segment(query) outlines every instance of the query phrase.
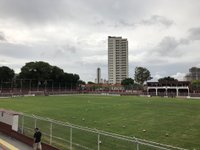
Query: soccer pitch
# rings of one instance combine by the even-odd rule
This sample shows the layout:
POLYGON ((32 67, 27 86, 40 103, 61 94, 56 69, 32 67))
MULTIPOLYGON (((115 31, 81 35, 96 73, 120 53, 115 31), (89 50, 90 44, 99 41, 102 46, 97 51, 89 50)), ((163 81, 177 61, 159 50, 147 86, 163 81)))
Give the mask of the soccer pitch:
POLYGON ((9 109, 29 114, 33 114, 75 124, 88 127, 129 136, 133 136, 144 139, 189 149, 200 149, 200 100, 195 100, 168 98, 153 97, 149 98, 145 97, 121 96, 102 96, 80 95, 72 95, 70 96, 48 96, 26 97, 21 97, 0 99, 0 108, 9 109))

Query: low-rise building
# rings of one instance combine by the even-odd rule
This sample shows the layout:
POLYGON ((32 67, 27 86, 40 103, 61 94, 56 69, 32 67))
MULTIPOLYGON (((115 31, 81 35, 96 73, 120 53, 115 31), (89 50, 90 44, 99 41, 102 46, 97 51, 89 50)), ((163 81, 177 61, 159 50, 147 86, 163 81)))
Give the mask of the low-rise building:
POLYGON ((190 88, 190 82, 188 81, 167 81, 163 82, 147 82, 147 93, 148 95, 161 96, 169 96, 173 97, 178 96, 189 96, 190 88))

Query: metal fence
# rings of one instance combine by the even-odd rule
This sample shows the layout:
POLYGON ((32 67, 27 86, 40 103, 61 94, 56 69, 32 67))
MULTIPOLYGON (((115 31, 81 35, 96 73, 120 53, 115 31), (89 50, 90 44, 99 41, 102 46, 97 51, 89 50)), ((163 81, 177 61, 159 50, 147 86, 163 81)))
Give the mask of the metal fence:
POLYGON ((32 137, 34 132, 34 127, 39 127, 43 134, 42 141, 53 146, 62 150, 114 150, 112 149, 121 150, 155 150, 159 149, 162 150, 185 150, 185 149, 168 145, 158 143, 137 138, 107 132, 95 129, 93 129, 72 124, 67 122, 63 122, 51 119, 33 115, 22 114, 24 115, 20 115, 19 124, 19 132, 23 133, 24 135, 32 137))

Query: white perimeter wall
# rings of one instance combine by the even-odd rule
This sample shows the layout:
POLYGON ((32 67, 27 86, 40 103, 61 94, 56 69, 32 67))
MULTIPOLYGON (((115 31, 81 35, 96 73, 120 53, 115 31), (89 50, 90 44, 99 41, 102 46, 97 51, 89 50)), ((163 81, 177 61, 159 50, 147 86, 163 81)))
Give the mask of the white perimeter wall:
POLYGON ((9 114, 4 112, 0 112, 0 122, 3 122, 4 123, 12 126, 12 130, 13 130, 17 131, 18 129, 18 122, 19 116, 17 115, 9 114))

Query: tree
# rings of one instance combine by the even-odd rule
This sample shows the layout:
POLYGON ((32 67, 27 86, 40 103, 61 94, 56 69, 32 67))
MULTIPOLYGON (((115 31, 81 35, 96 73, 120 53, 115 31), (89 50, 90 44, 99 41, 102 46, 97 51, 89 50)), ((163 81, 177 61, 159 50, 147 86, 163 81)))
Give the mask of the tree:
POLYGON ((53 80, 53 81, 57 81, 60 82, 58 81, 64 80, 64 73, 63 69, 60 69, 60 68, 56 66, 52 66, 50 76, 49 78, 53 80))
POLYGON ((82 80, 78 80, 77 82, 79 89, 80 90, 84 90, 85 88, 86 83, 82 80))
POLYGON ((88 84, 96 84, 94 82, 90 81, 88 81, 88 84))
POLYGON ((132 89, 132 88, 134 84, 134 80, 131 78, 125 78, 125 79, 121 81, 121 83, 125 88, 126 89, 132 89))
POLYGON ((52 71, 52 66, 45 62, 40 61, 38 62, 31 62, 24 64, 26 65, 22 67, 19 76, 20 79, 34 79, 39 81, 46 80, 50 79, 50 75, 52 71))
POLYGON ((1 68, 0 66, 0 80, 3 81, 11 81, 14 77, 15 73, 13 72, 15 71, 6 66, 2 66, 1 68))
POLYGON ((40 61, 38 62, 29 62, 24 65, 21 69, 21 71, 17 78, 19 79, 18 82, 21 82, 19 83, 17 84, 20 85, 20 83, 24 84, 23 85, 36 87, 36 86, 48 87, 63 88, 63 87, 67 88, 71 88, 71 89, 78 86, 78 80, 80 79, 79 75, 70 73, 66 73, 60 68, 56 66, 52 66, 48 63, 46 62, 40 61))
POLYGON ((194 80, 191 82, 191 86, 193 90, 200 90, 200 80, 194 80))
POLYGON ((29 62, 24 65, 21 69, 21 71, 17 77, 16 83, 18 87, 22 86, 24 88, 35 87, 44 87, 48 86, 48 82, 46 81, 50 80, 50 75, 52 71, 52 67, 49 63, 41 61, 35 62, 29 62))
POLYGON ((153 79, 152 78, 149 70, 143 67, 136 67, 135 70, 135 76, 134 74, 135 81, 142 85, 143 85, 145 81, 153 79))
POLYGON ((64 80, 67 84, 67 88, 68 87, 72 88, 78 86, 78 80, 80 79, 79 75, 70 73, 64 73, 64 80))
POLYGON ((178 80, 172 77, 168 76, 169 77, 165 77, 158 79, 158 82, 168 82, 173 81, 177 82, 178 80))
POLYGON ((82 80, 78 80, 77 84, 78 83, 80 85, 85 85, 86 83, 86 82, 82 80))
POLYGON ((74 84, 77 84, 79 79, 80 79, 79 75, 75 74, 73 74, 73 78, 72 79, 74 80, 72 80, 74 84))

